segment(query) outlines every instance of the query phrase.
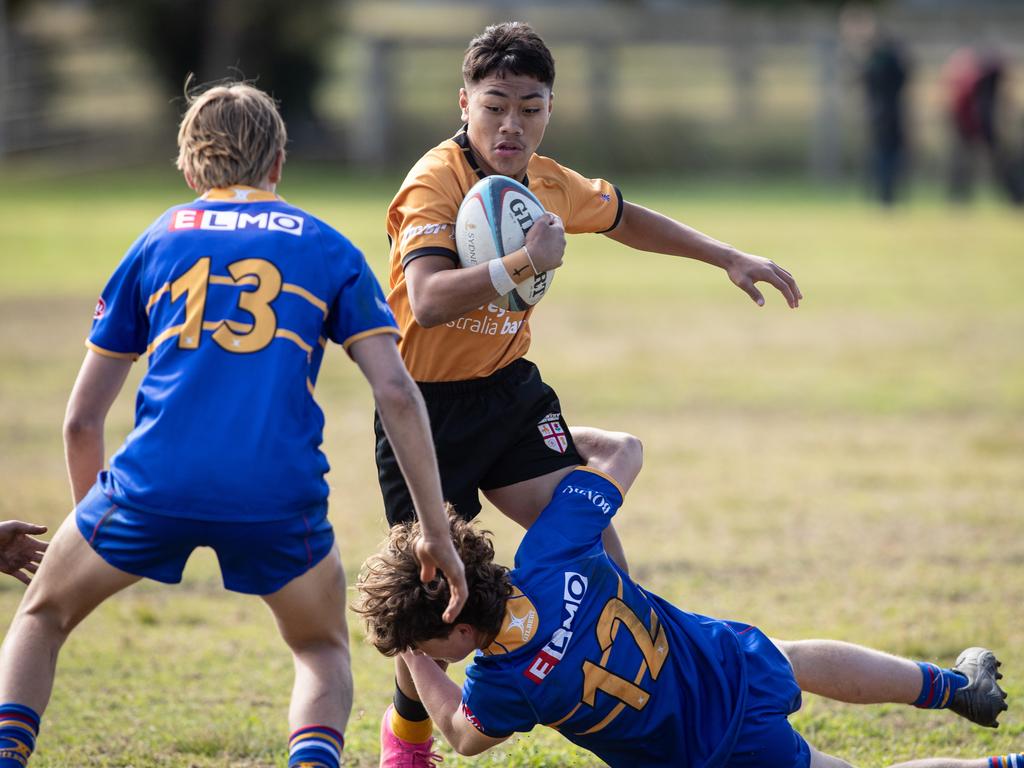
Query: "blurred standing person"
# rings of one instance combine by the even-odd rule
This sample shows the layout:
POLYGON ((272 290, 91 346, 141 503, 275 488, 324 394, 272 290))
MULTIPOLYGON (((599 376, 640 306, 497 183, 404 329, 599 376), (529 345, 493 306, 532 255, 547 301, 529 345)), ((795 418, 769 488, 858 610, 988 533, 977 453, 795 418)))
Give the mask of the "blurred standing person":
POLYGON ((1005 60, 996 52, 962 48, 953 53, 947 63, 943 75, 948 101, 947 105, 951 136, 949 189, 951 200, 957 203, 967 202, 973 194, 975 157, 980 152, 986 157, 997 185, 1001 187, 1012 203, 1018 205, 1024 204, 1024 183, 999 135, 999 124, 1003 108, 1006 73, 1005 60))
POLYGON ((902 45, 890 34, 881 28, 873 11, 862 6, 852 6, 844 10, 841 20, 842 35, 856 55, 857 78, 864 91, 868 142, 867 167, 871 196, 888 207, 896 201, 907 170, 907 148, 904 100, 910 73, 910 65, 902 45))
POLYGON ((868 126, 872 152, 871 167, 872 191, 883 205, 890 206, 895 202, 899 188, 906 175, 907 155, 904 107, 905 92, 910 72, 906 55, 897 40, 877 30, 862 73, 867 104, 868 126))

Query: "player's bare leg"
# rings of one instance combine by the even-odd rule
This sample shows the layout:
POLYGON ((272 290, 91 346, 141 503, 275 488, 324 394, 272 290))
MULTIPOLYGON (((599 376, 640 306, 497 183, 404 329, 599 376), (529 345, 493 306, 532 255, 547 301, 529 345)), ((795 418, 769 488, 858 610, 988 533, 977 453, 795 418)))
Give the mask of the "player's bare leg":
POLYGON ((37 573, 27 590, 5 638, 0 653, 0 702, 16 702, 42 714, 47 704, 52 690, 58 653, 69 634, 88 614, 108 597, 138 581, 140 577, 126 573, 106 563, 80 534, 73 512, 65 520, 51 541, 37 573))
POLYGON ((894 764, 888 768, 1015 768, 1019 765, 1024 766, 1024 761, 1018 761, 1017 766, 1012 762, 1007 762, 1006 758, 1015 757, 1011 755, 1007 756, 990 758, 990 757, 971 759, 939 758, 931 758, 916 760, 894 764))
POLYGON ((336 546, 315 567, 274 593, 263 598, 274 614, 281 635, 292 651, 294 659, 295 678, 289 714, 289 725, 294 729, 314 724, 326 725, 343 734, 351 710, 353 693, 348 631, 345 613, 345 577, 336 546))
POLYGON ((779 641, 773 639, 790 661, 798 684, 801 690, 843 702, 859 704, 882 703, 913 703, 921 690, 921 671, 915 662, 868 648, 840 641, 826 640, 779 641))
POLYGON ((952 669, 944 669, 927 662, 916 662, 853 644, 830 640, 808 640, 775 643, 789 658, 800 689, 845 702, 863 704, 888 702, 911 704, 920 708, 947 709, 979 725, 996 728, 1000 714, 1007 709, 1006 694, 998 684, 1000 663, 991 651, 976 646, 963 650, 952 669))
MULTIPOLYGON (((989 757, 968 759, 946 758, 926 758, 893 764, 888 768, 1018 768, 1024 765, 1024 756, 1018 755, 1008 755, 1000 757, 989 757)), ((838 758, 820 752, 811 747, 811 759, 810 768, 855 768, 852 764, 838 758)))

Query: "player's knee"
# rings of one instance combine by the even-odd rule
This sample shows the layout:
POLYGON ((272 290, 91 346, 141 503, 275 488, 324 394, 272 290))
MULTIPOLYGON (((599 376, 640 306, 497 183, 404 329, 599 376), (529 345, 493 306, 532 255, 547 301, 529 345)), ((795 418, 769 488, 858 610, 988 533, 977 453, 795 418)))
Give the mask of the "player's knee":
POLYGON ((780 640, 775 638, 771 638, 772 642, 778 649, 788 660, 799 683, 800 677, 809 648, 810 641, 796 641, 780 640))
POLYGON ((623 456, 638 467, 642 466, 643 460, 644 449, 642 441, 636 436, 629 433, 618 433, 620 445, 619 450, 623 456))
POLYGON ((48 638, 63 641, 83 618, 69 606, 65 606, 49 595, 36 593, 35 595, 28 595, 18 610, 12 625, 12 631, 17 627, 30 627, 34 635, 42 634, 48 638))
POLYGON ((282 637, 295 654, 335 655, 340 654, 347 657, 349 653, 349 636, 346 622, 343 618, 339 621, 321 621, 290 629, 282 627, 282 637))

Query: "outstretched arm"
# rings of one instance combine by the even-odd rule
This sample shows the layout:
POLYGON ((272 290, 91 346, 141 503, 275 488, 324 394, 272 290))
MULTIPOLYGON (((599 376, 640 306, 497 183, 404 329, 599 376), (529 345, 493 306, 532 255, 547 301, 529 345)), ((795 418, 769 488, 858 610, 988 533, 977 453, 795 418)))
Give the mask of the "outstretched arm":
POLYGON ((401 654, 401 658, 405 661, 416 685, 416 689, 426 710, 445 738, 457 753, 468 756, 477 755, 505 741, 507 737, 495 738, 484 735, 468 721, 461 707, 462 698, 460 689, 434 660, 422 653, 408 651, 401 654))
POLYGON ((371 386, 381 420, 411 494, 423 533, 422 540, 416 544, 416 553, 422 566, 421 579, 426 582, 434 579, 437 567, 446 575, 452 596, 444 614, 445 622, 453 622, 461 610, 468 596, 463 564, 453 546, 448 519, 443 500, 436 458, 427 415, 421 393, 404 366, 393 337, 388 334, 370 336, 353 343, 348 350, 371 386))
POLYGON ((97 475, 104 465, 104 427, 107 414, 123 385, 132 364, 130 359, 108 357, 89 350, 86 354, 68 402, 63 430, 67 468, 75 506, 79 503, 96 481, 97 475))
POLYGON ((792 275, 769 259, 745 253, 666 216, 638 205, 624 201, 620 225, 606 234, 610 238, 636 249, 696 259, 725 269, 731 281, 746 292, 759 306, 764 304, 764 298, 755 282, 768 282, 779 290, 792 308, 798 307, 802 295, 792 275))

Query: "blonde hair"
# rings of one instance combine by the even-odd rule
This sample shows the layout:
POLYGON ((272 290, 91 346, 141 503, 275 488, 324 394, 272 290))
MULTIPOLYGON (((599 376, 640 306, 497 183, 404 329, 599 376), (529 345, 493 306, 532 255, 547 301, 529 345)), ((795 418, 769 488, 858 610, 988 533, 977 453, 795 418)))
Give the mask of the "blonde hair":
POLYGON ((237 82, 224 85, 218 85, 196 94, 188 95, 188 107, 179 126, 177 168, 189 177, 195 190, 203 194, 211 189, 239 185, 258 186, 268 177, 279 151, 283 153, 287 138, 285 125, 271 96, 247 83, 237 82))

